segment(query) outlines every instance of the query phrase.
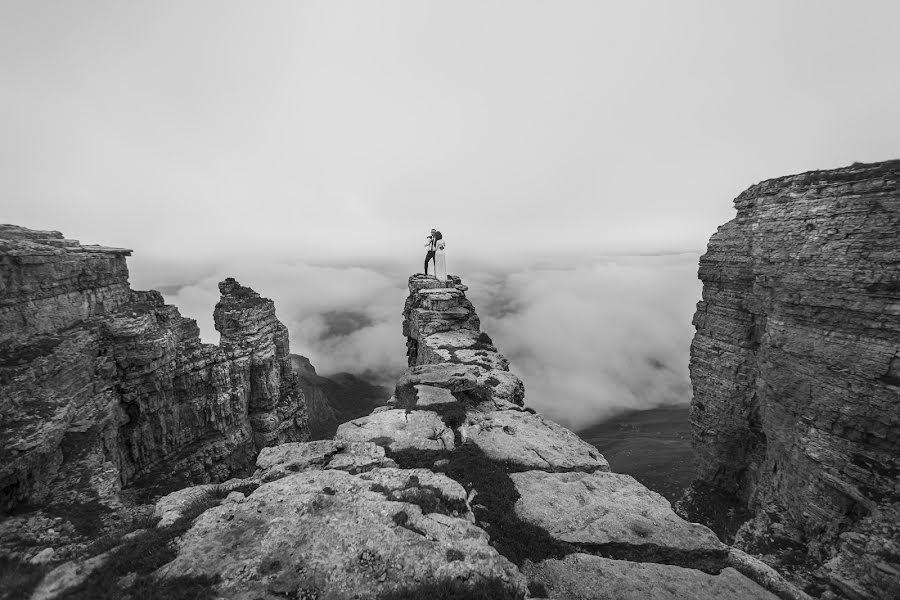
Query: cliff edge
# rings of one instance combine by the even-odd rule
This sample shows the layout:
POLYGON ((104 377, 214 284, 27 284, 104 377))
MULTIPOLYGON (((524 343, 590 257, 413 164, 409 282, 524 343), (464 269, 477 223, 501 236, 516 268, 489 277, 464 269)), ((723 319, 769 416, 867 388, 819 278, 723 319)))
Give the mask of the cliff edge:
POLYGON ((694 394, 691 409, 693 443, 698 459, 697 479, 682 506, 685 513, 715 524, 728 536, 746 519, 734 542, 792 573, 812 593, 853 598, 900 598, 900 233, 900 160, 778 178, 753 186, 735 198, 737 217, 717 230, 699 264, 704 296, 697 306, 690 364, 694 394))

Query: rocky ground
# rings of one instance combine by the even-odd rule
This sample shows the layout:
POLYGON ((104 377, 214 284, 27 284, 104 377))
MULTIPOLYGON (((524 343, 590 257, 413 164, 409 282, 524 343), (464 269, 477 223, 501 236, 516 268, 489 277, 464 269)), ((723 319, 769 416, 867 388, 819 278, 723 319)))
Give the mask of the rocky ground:
POLYGON ((610 472, 606 460, 592 445, 524 406, 524 387, 483 332, 458 278, 446 283, 414 275, 405 311, 410 367, 397 383, 391 403, 339 427, 333 440, 287 443, 262 449, 252 476, 176 491, 156 503, 151 522, 94 556, 46 568, 32 597, 292 598, 761 598, 805 598, 762 563, 722 543, 709 528, 677 517, 668 501, 629 476, 610 472))

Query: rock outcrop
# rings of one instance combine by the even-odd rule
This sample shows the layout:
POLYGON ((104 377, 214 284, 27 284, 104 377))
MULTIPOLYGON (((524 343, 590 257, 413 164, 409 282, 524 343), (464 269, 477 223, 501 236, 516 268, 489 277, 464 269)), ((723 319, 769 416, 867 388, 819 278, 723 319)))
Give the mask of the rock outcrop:
POLYGON ((699 264, 704 293, 693 320, 697 330, 691 348, 693 444, 698 456, 697 478, 683 505, 688 514, 711 516, 709 498, 732 499, 737 515, 746 510, 751 518, 737 534, 737 544, 775 559, 789 551, 809 568, 800 576, 812 591, 856 599, 900 597, 900 358, 900 160, 771 179, 751 187, 736 198, 737 217, 714 233, 699 264))
POLYGON ((0 510, 55 505, 67 511, 93 515, 102 507, 118 507, 121 488, 138 483, 164 482, 165 486, 222 480, 251 471, 258 451, 265 446, 308 439, 306 408, 296 375, 292 374, 286 328, 276 319, 273 303, 231 279, 220 284, 221 299, 215 310, 216 327, 221 332, 221 345, 201 344, 196 321, 183 317, 156 292, 130 290, 126 260, 130 250, 82 245, 55 232, 43 232, 5 225, 0 227, 0 438, 0 510))
MULTIPOLYGON (((172 556, 128 581, 128 585, 150 586, 157 594, 167 586, 204 583, 222 598, 568 598, 630 598, 723 597, 745 599, 805 598, 802 594, 750 560, 735 560, 731 550, 707 527, 678 518, 666 500, 626 475, 610 473, 608 464, 592 445, 524 406, 524 387, 487 335, 482 333, 461 281, 412 276, 404 317, 410 362, 388 405, 340 426, 334 440, 284 444, 262 450, 252 477, 227 482, 218 493, 226 498, 184 528, 172 556)), ((191 513, 190 501, 212 491, 207 487, 179 491, 157 504, 162 532, 179 527, 191 513)))

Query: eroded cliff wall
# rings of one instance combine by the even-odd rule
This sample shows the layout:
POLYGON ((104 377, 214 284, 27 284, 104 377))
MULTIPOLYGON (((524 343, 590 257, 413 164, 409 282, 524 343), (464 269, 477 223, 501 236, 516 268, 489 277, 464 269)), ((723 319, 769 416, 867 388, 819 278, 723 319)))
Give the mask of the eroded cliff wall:
POLYGON ((296 377, 291 370, 286 328, 275 317, 273 303, 230 279, 220 284, 221 297, 214 316, 223 341, 220 346, 201 343, 196 321, 182 317, 174 306, 166 305, 158 292, 137 292, 129 288, 125 249, 84 246, 59 234, 0 225, 0 465, 0 511, 26 504, 118 504, 118 490, 139 480, 177 482, 217 481, 248 470, 262 446, 307 439, 306 409, 296 377))
POLYGON ((737 217, 715 232, 699 264, 704 293, 694 317, 696 332, 691 348, 690 369, 694 392, 691 408, 693 443, 699 459, 695 491, 717 490, 736 498, 754 517, 738 535, 738 542, 751 547, 770 535, 806 547, 814 564, 828 564, 817 575, 849 597, 897 597, 900 593, 900 526, 898 522, 900 495, 900 160, 772 179, 751 187, 736 198, 737 217))

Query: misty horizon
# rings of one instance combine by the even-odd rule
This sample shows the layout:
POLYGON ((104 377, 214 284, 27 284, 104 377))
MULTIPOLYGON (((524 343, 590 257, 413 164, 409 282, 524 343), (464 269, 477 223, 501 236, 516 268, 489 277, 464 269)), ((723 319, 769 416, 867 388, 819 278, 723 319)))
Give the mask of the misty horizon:
MULTIPOLYGON (((582 257, 580 264, 547 258, 539 264, 520 265, 504 270, 470 264, 459 270, 448 249, 448 271, 462 277, 483 327, 510 362, 510 367, 526 384, 526 404, 571 427, 582 428, 629 410, 689 403, 688 351, 693 329, 690 321, 701 290, 696 274, 699 253, 582 257)), ((323 376, 346 371, 390 388, 407 366, 401 326, 407 276, 420 270, 407 263, 419 262, 422 256, 411 250, 409 260, 389 266, 348 267, 252 260, 207 266, 205 276, 191 280, 196 264, 185 269, 181 284, 165 283, 179 278, 178 271, 166 270, 159 280, 155 270, 130 269, 133 289, 157 289, 186 316, 197 320, 203 342, 219 344, 211 315, 219 296, 217 283, 230 276, 274 301, 277 315, 290 331, 291 352, 306 356, 323 376)))

